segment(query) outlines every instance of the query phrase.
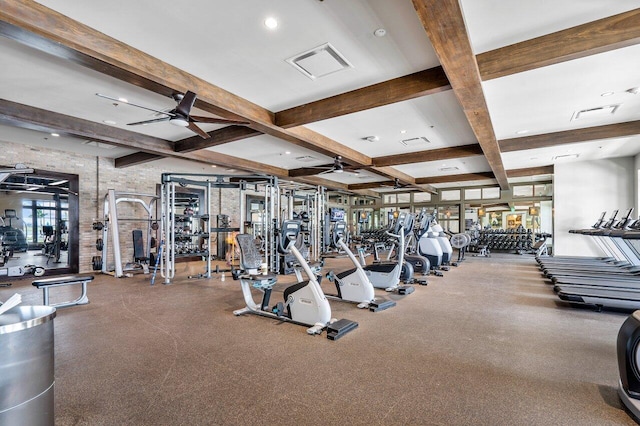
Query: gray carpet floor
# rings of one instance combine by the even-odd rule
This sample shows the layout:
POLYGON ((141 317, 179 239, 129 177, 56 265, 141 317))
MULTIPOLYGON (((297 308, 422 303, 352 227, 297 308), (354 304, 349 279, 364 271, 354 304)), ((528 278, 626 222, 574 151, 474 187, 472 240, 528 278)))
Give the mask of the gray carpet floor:
MULTIPOLYGON (((347 303, 331 302, 334 317, 358 321, 359 328, 337 341, 306 334, 304 327, 252 315, 235 317, 233 311, 244 306, 239 283, 230 278, 186 279, 187 275, 201 270, 201 264, 181 264, 173 284, 150 286, 148 274, 120 279, 98 275, 89 288, 90 305, 59 309, 55 323, 55 396, 57 425, 463 425, 635 425, 622 408, 616 392, 618 377, 615 345, 617 333, 627 314, 570 308, 559 304, 550 286, 544 283, 533 257, 495 254, 490 258, 471 258, 442 278, 430 277, 428 287, 418 286, 410 296, 396 296, 377 290, 379 296, 397 300, 397 307, 373 314, 347 303)), ((0 288, 1 301, 18 291, 26 304, 41 304, 41 293, 30 285, 30 280, 20 280, 10 288, 0 288)), ((52 300, 74 298, 79 289, 74 286, 52 289, 52 300)), ((328 259, 325 269, 345 270, 349 265, 346 259, 328 259)), ((275 303, 293 276, 283 277, 272 297, 275 303)))

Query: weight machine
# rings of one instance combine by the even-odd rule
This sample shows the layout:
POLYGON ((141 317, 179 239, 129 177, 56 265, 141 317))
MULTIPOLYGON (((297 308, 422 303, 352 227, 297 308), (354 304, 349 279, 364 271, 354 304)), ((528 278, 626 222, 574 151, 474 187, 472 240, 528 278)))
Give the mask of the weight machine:
MULTIPOLYGON (((156 203, 159 197, 155 195, 121 192, 109 189, 104 200, 104 224, 93 228, 102 230, 102 241, 98 240, 97 246, 101 246, 101 272, 118 277, 125 277, 125 271, 123 267, 120 240, 120 222, 136 222, 145 224, 147 237, 142 251, 139 246, 139 240, 134 236, 133 260, 141 262, 142 270, 147 274, 149 265, 145 262, 150 260, 151 243, 155 229, 157 225, 153 218, 156 207, 156 203), (118 204, 127 203, 131 205, 130 210, 134 210, 135 206, 141 206, 144 210, 146 216, 141 218, 133 217, 122 217, 118 215, 118 204), (108 264, 110 246, 113 253, 113 265, 108 264)), ((136 270, 141 268, 127 268, 127 270, 136 270)), ((98 265, 94 258, 94 268, 98 265)))
MULTIPOLYGON (((279 221, 276 213, 280 208, 278 178, 264 175, 224 175, 173 173, 162 173, 161 205, 162 233, 161 241, 164 248, 161 252, 159 267, 164 284, 170 284, 175 277, 176 267, 176 258, 187 256, 200 256, 205 263, 204 272, 188 278, 210 278, 212 273, 212 246, 211 235, 215 233, 219 238, 233 232, 244 233, 247 225, 252 222, 247 222, 246 196, 249 191, 254 197, 261 196, 264 203, 264 214, 260 215, 260 223, 252 224, 255 237, 263 241, 264 257, 269 269, 277 273, 279 269, 277 254, 277 242, 275 234, 279 221), (216 227, 212 224, 213 202, 212 189, 235 189, 239 190, 239 227, 229 227, 228 215, 220 214, 215 215, 216 227), (176 204, 177 194, 183 188, 196 188, 204 192, 203 200, 197 211, 180 211, 180 206, 176 204), (187 254, 182 250, 185 239, 197 238, 198 242, 192 244, 193 250, 187 248, 187 254), (186 220, 191 224, 187 229, 178 225, 186 220)), ((217 241, 217 255, 221 248, 226 249, 223 241, 217 241)))
POLYGON ((281 192, 281 203, 284 204, 280 220, 300 220, 302 241, 309 249, 308 261, 314 263, 320 261, 322 255, 326 250, 325 226, 326 196, 325 188, 321 186, 311 188, 294 186, 293 188, 283 188, 281 192))

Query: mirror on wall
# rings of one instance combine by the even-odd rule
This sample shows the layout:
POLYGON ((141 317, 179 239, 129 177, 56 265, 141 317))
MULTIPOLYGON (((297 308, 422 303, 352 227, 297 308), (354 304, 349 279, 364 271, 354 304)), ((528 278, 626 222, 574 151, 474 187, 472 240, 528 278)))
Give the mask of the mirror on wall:
POLYGON ((0 166, 0 268, 4 268, 4 272, 0 269, 0 275, 11 277, 34 271, 34 267, 44 268, 44 274, 78 273, 79 257, 78 180, 77 175, 31 169, 21 165, 12 167, 0 166))

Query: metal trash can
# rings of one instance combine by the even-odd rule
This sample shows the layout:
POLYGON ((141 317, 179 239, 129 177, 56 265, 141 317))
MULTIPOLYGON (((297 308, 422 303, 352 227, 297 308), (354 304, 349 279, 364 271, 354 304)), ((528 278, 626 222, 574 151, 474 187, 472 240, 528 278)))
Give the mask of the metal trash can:
POLYGON ((16 306, 0 316, 0 425, 7 426, 22 425, 54 425, 54 335, 53 320, 56 315, 56 309, 48 306, 16 306))

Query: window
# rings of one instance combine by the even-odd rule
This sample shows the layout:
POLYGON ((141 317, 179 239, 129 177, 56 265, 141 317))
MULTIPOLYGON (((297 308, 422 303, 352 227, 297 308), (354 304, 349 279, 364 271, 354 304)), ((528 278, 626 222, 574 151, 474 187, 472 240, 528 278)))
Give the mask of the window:
POLYGON ((401 194, 397 194, 397 202, 400 203, 410 203, 410 193, 399 193, 401 194))
POLYGON ((475 189, 465 189, 464 196, 465 200, 470 200, 481 199, 482 197, 482 189, 478 188, 473 188, 475 189))
POLYGON ((533 195, 533 185, 522 185, 520 186, 514 186, 513 189, 513 197, 532 197, 533 195))
POLYGON ((553 185, 551 184, 538 184, 534 186, 534 194, 536 197, 551 196, 552 196, 553 190, 553 185))
POLYGON ((431 201, 431 193, 423 192, 419 192, 421 193, 414 193, 413 196, 414 203, 427 202, 431 201))
POLYGON ((444 190, 442 191, 441 192, 441 200, 444 201, 455 201, 460 200, 460 194, 461 194, 460 190, 444 190))
POLYGON ((491 187, 489 188, 483 188, 482 191, 482 198, 485 199, 499 199, 500 197, 500 188, 498 187, 491 187))
POLYGON ((392 194, 390 195, 384 195, 384 199, 383 200, 384 204, 394 204, 397 202, 396 199, 396 194, 392 194))

